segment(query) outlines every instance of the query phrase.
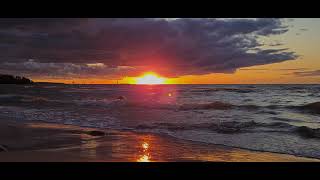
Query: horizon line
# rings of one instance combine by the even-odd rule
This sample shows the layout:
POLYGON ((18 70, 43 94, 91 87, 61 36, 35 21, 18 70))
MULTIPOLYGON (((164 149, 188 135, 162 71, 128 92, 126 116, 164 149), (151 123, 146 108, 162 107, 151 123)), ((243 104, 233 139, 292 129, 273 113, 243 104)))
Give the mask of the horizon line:
POLYGON ((187 83, 169 84, 138 84, 122 83, 118 84, 114 83, 72 83, 54 82, 34 82, 35 84, 39 83, 40 84, 44 83, 49 84, 57 84, 76 85, 149 85, 147 86, 152 85, 320 85, 320 83, 225 83, 227 84, 221 83, 187 83))

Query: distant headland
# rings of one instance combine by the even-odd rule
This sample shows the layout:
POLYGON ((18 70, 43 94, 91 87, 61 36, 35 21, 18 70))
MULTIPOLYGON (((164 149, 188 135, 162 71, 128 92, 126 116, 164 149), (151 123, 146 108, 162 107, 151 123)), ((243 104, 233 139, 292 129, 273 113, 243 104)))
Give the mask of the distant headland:
POLYGON ((31 80, 25 77, 17 76, 10 75, 4 74, 0 74, 0 84, 31 84, 35 83, 31 80))

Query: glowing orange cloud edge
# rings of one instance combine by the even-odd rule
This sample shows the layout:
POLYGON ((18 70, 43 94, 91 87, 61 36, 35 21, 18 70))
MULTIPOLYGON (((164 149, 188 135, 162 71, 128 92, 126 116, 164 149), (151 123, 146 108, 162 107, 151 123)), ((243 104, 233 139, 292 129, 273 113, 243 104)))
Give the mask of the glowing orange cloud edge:
POLYGON ((129 82, 131 84, 144 84, 148 85, 159 84, 167 84, 168 79, 164 77, 162 77, 157 74, 153 72, 147 72, 142 75, 141 76, 130 79, 129 82))

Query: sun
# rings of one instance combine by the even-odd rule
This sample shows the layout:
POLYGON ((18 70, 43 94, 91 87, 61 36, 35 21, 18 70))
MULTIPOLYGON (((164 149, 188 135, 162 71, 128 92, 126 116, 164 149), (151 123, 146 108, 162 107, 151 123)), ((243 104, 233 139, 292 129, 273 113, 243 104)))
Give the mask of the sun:
POLYGON ((159 84, 165 84, 166 78, 162 77, 161 77, 155 73, 153 72, 147 72, 145 73, 141 76, 136 78, 135 80, 136 82, 134 83, 139 84, 146 84, 150 85, 159 84))

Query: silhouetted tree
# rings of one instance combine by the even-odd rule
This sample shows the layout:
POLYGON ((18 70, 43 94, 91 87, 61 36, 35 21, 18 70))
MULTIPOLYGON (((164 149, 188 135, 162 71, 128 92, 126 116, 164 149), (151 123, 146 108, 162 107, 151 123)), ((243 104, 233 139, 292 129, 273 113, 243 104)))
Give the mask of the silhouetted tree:
POLYGON ((15 76, 3 74, 1 75, 0 73, 0 84, 29 84, 33 83, 33 81, 27 78, 18 76, 15 76))

